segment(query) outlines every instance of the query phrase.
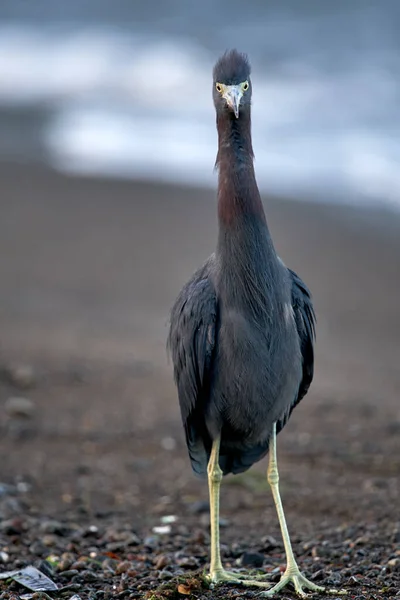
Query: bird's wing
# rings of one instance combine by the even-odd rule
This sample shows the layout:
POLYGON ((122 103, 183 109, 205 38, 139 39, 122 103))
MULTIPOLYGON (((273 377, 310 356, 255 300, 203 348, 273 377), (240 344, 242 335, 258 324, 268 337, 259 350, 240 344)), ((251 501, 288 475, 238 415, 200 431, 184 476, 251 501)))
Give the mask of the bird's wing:
POLYGON ((174 305, 171 312, 170 330, 167 344, 172 357, 174 368, 174 375, 177 387, 182 418, 185 429, 187 443, 193 469, 199 473, 203 473, 206 467, 211 442, 207 432, 204 420, 204 408, 208 399, 211 367, 213 352, 215 345, 215 335, 217 315, 217 301, 214 286, 207 275, 207 270, 203 268, 195 274, 191 281, 183 288, 174 305))
POLYGON ((292 282, 292 305, 294 313, 297 330, 299 336, 302 359, 302 376, 297 395, 288 412, 277 424, 277 433, 281 430, 287 422, 291 413, 295 407, 307 393, 313 378, 314 370, 314 353, 315 325, 316 319, 309 289, 297 274, 290 269, 288 269, 292 282))

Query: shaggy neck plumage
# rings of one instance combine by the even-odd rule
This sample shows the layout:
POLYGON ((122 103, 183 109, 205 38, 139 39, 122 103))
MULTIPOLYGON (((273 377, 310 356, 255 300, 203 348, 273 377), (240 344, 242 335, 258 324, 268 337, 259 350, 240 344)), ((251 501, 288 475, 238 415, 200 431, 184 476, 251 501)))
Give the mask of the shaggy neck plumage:
POLYGON ((221 291, 226 290, 228 296, 235 304, 244 302, 250 307, 255 315, 265 311, 268 305, 274 304, 274 298, 269 302, 268 297, 277 273, 277 258, 269 232, 264 211, 254 173, 250 111, 248 110, 237 119, 227 111, 217 115, 217 124, 219 143, 216 163, 219 169, 218 200, 219 235, 218 239, 217 254, 221 265, 220 276, 221 291))

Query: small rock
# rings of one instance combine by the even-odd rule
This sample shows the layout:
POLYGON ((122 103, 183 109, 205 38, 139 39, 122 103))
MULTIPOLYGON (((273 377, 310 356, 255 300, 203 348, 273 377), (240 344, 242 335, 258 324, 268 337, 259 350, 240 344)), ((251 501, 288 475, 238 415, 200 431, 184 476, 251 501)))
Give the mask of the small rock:
POLYGON ((176 442, 174 438, 170 437, 163 437, 161 441, 161 446, 164 450, 169 451, 173 451, 176 447, 176 442))
POLYGON ((268 551, 272 550, 281 546, 281 545, 273 536, 267 535, 268 536, 264 536, 261 540, 263 550, 268 551))
POLYGON ((177 516, 173 515, 166 515, 161 517, 161 523, 164 524, 170 524, 174 523, 178 520, 177 516))
POLYGON ((31 484, 25 481, 19 481, 16 486, 18 492, 24 494, 30 491, 31 487, 32 487, 31 484))
POLYGON ((8 562, 9 558, 9 554, 8 553, 4 551, 0 551, 0 558, 1 562, 5 563, 8 562))
POLYGON ((400 544, 400 529, 398 530, 394 530, 392 537, 392 542, 396 544, 400 544))
POLYGON ((98 577, 96 573, 92 571, 87 570, 83 570, 80 575, 81 578, 87 583, 89 583, 94 582, 98 580, 98 577))
POLYGON ((17 535, 21 533, 23 528, 21 519, 17 518, 13 518, 15 519, 11 519, 0 521, 0 531, 5 534, 8 535, 17 535))
POLYGON ((391 570, 389 571, 395 572, 400 571, 400 559, 398 558, 393 558, 388 561, 388 568, 391 570))
POLYGON ((264 558, 265 558, 263 554, 255 552, 245 552, 242 556, 240 560, 241 565, 244 566, 254 568, 260 568, 262 567, 264 562, 264 558))
MULTIPOLYGON (((66 570, 63 570, 63 571, 59 573, 60 577, 66 578, 67 580, 71 579, 80 573, 79 572, 79 571, 75 569, 70 569, 66 570)), ((60 563, 58 566, 59 571, 60 569, 60 563)))
POLYGON ((160 526, 156 526, 152 528, 152 531, 157 534, 160 535, 166 535, 170 533, 171 531, 171 526, 169 525, 162 525, 160 526))
POLYGON ((132 563, 128 561, 123 561, 119 563, 118 563, 115 569, 115 573, 118 575, 128 572, 132 567, 132 563))
POLYGON ((169 580, 173 578, 174 576, 175 575, 168 570, 166 569, 162 569, 158 575, 158 579, 161 580, 169 580))
POLYGON ((94 525, 90 525, 89 527, 82 532, 82 537, 86 537, 95 536, 99 533, 99 531, 98 527, 94 525))
POLYGON ((16 364, 14 365, 10 365, 4 369, 5 374, 9 382, 13 385, 17 387, 22 389, 26 389, 32 387, 35 383, 36 376, 33 367, 29 365, 25 364, 16 364))
POLYGON ((45 520, 40 524, 40 528, 41 532, 48 534, 54 534, 64 536, 68 531, 68 527, 60 522, 55 520, 45 520))
POLYGON ((65 552, 61 555, 61 559, 58 565, 58 571, 68 571, 75 560, 75 556, 71 553, 67 552, 65 552))
POLYGON ((9 397, 5 403, 5 410, 7 414, 10 418, 21 418, 28 419, 32 418, 35 412, 36 407, 33 401, 27 398, 23 397, 9 397))
POLYGON ((198 501, 191 503, 188 508, 189 512, 192 514, 197 514, 208 513, 209 511, 209 502, 207 501, 198 501))
POLYGON ((114 573, 115 571, 116 566, 118 563, 114 559, 108 558, 102 562, 102 567, 103 571, 114 573))
POLYGON ((45 546, 42 541, 38 540, 34 542, 29 546, 29 552, 33 555, 41 557, 49 552, 48 547, 45 546))
POLYGON ((78 560, 74 562, 71 566, 72 571, 73 570, 82 571, 86 569, 88 565, 87 566, 87 561, 83 559, 78 559, 78 560))
POLYGON ((9 496, 15 494, 16 490, 17 489, 13 486, 3 483, 0 482, 0 497, 5 496, 9 496))
POLYGON ((145 546, 150 549, 153 549, 157 547, 158 545, 158 537, 156 536, 147 536, 144 540, 144 546, 145 546))
POLYGON ((50 547, 56 545, 57 541, 57 537, 53 534, 47 534, 42 537, 42 541, 45 546, 50 547))
POLYGON ((199 561, 193 556, 181 556, 183 557, 176 558, 176 564, 180 567, 186 569, 191 569, 199 567, 199 561))
POLYGON ((170 562, 168 556, 164 554, 160 554, 156 559, 155 565, 155 569, 160 570, 167 566, 169 563, 170 562))
POLYGON ((338 573, 331 573, 331 575, 326 579, 326 583, 335 587, 339 586, 341 584, 342 580, 342 578, 340 574, 338 573))
POLYGON ((200 544, 204 544, 206 542, 207 536, 203 529, 198 529, 193 532, 191 539, 194 543, 200 544))
POLYGON ((137 535, 131 532, 126 532, 126 534, 115 536, 120 538, 116 541, 111 541, 106 544, 106 550, 110 552, 117 552, 125 550, 128 546, 136 546, 140 544, 140 540, 137 535))

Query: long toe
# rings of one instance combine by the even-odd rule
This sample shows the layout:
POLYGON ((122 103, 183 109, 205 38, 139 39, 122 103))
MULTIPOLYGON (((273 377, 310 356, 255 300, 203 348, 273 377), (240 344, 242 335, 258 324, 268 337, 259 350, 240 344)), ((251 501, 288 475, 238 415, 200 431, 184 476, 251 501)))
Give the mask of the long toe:
POLYGON ((233 584, 249 587, 256 587, 267 588, 271 587, 271 583, 264 581, 260 581, 263 576, 253 575, 233 572, 222 569, 211 572, 208 576, 210 583, 215 585, 224 583, 233 584))
POLYGON ((309 580, 303 575, 299 571, 294 573, 284 573, 280 581, 272 588, 267 591, 261 593, 260 596, 265 597, 271 597, 281 590, 287 585, 291 583, 299 597, 306 598, 308 595, 305 590, 308 590, 314 592, 324 592, 325 588, 317 585, 309 580))
MULTIPOLYGON (((263 581, 268 576, 264 573, 247 573, 231 571, 226 571, 229 575, 233 577, 242 581, 263 581)), ((272 586, 271 582, 267 585, 272 586)), ((266 583, 268 582, 263 582, 266 583)))

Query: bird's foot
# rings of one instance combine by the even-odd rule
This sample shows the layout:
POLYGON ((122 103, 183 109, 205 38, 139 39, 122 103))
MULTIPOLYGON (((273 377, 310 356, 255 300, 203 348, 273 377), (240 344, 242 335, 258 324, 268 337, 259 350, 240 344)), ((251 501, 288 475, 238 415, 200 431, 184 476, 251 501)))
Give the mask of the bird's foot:
POLYGON ((266 575, 257 575, 245 574, 232 571, 227 571, 224 569, 216 569, 212 570, 208 576, 210 583, 215 585, 223 583, 227 583, 245 586, 247 587, 253 586, 267 588, 271 587, 271 583, 260 581, 266 575))
POLYGON ((261 593, 260 597, 272 597, 278 592, 291 582, 294 587, 296 592, 301 598, 305 598, 309 595, 304 591, 307 590, 314 592, 322 592, 326 591, 324 587, 319 586, 307 579, 300 571, 297 566, 294 568, 288 568, 282 576, 280 581, 275 586, 268 590, 261 593))

